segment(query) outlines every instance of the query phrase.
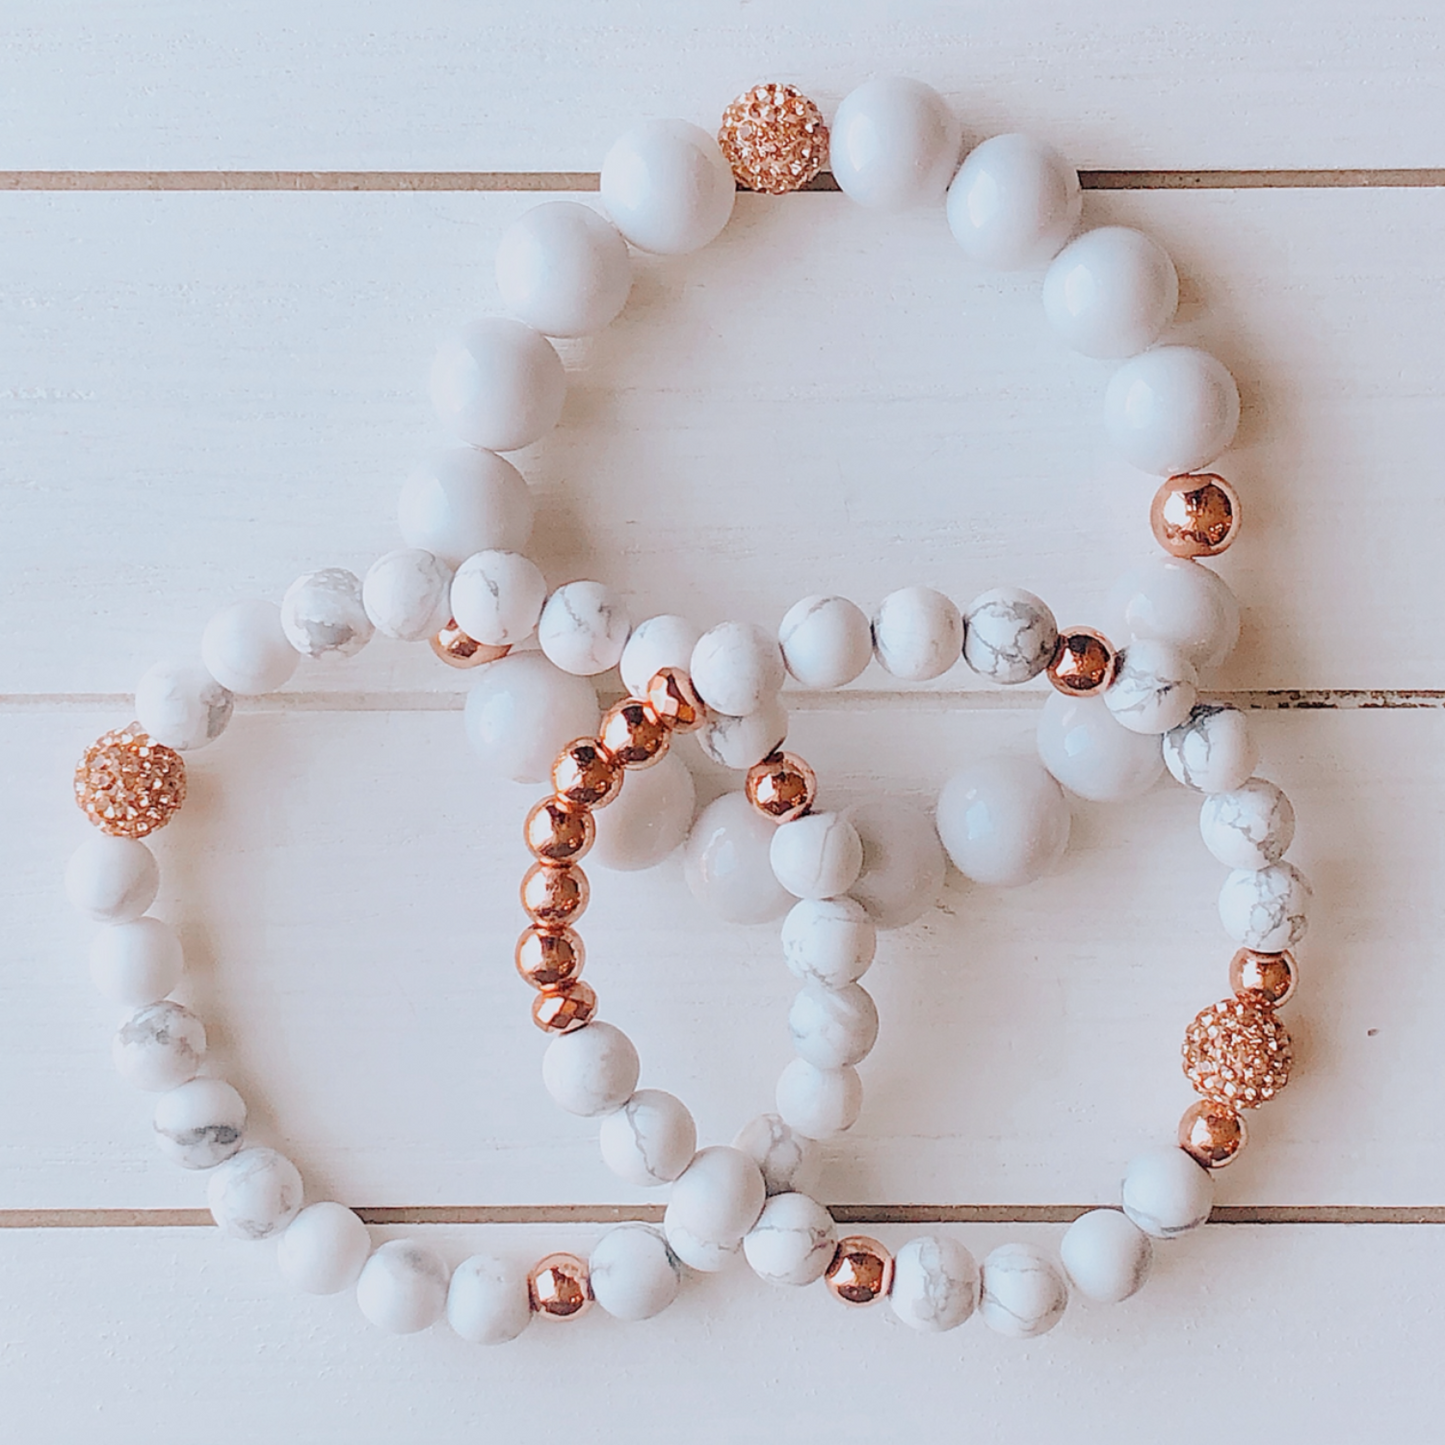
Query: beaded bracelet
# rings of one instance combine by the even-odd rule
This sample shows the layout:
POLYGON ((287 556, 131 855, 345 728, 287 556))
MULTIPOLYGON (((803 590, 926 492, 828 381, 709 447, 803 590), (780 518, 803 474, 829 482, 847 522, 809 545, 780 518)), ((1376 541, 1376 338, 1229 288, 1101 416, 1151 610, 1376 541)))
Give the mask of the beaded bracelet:
POLYGON ((162 1150, 186 1168, 212 1170, 208 1195, 215 1221, 232 1236, 278 1239, 282 1273, 301 1290, 331 1294, 354 1286, 362 1312, 382 1328, 408 1333, 446 1316, 465 1339, 510 1340, 535 1316, 573 1318, 595 1300, 619 1318, 648 1318, 676 1296, 681 1265, 716 1270, 741 1253, 765 1280, 799 1285, 823 1277, 834 1296, 856 1305, 887 1297, 899 1318, 921 1330, 951 1329, 975 1311, 1002 1334, 1030 1338, 1057 1323, 1073 1290, 1117 1302, 1143 1284, 1154 1240, 1184 1232, 1209 1217, 1213 1171, 1236 1158, 1246 1139, 1242 1112, 1268 1101, 1290 1077, 1290 1040, 1275 1011, 1293 995, 1310 888, 1283 856, 1294 835, 1294 811, 1278 787, 1253 775, 1257 756, 1240 711, 1197 701, 1198 676, 1232 648, 1240 618, 1230 590, 1199 562, 1230 546, 1241 517, 1234 489, 1206 468, 1232 441, 1240 406, 1232 377, 1199 349, 1155 344, 1178 304, 1175 268, 1156 242, 1126 227, 1098 227, 1069 242, 1081 211, 1077 177, 1053 150, 1018 135, 983 142, 958 169, 959 129, 940 96, 916 81, 872 80, 842 101, 830 137, 816 106, 789 86, 756 86, 727 109, 718 141, 680 120, 629 131, 607 154, 600 189, 611 222, 576 202, 550 202, 527 213, 501 238, 498 287, 513 317, 473 322, 440 348, 430 386, 439 416, 465 445, 418 468, 402 490, 402 549, 378 560, 363 580, 334 567, 298 578, 280 604, 241 602, 212 618, 201 640, 202 665, 158 663, 136 689, 136 722, 93 743, 76 771, 76 799, 99 831, 72 856, 65 880, 73 903, 104 926, 91 951, 96 986, 132 1014, 115 1035, 115 1064, 130 1083, 160 1093, 154 1124, 162 1150), (1164 478, 1151 507, 1151 529, 1169 556, 1124 578, 1112 601, 1128 641, 1120 650, 1092 628, 1059 629, 1043 601, 1019 589, 993 589, 962 610, 940 592, 917 586, 888 595, 870 618, 842 597, 805 597, 774 635, 735 621, 702 633, 672 614, 630 627, 619 596, 593 580, 553 589, 523 553, 535 519, 525 481, 500 454, 538 441, 560 418, 566 373, 547 337, 589 334, 617 317, 631 288, 629 248, 676 255, 707 245, 727 224, 738 184, 775 194, 809 185, 828 154, 838 186, 861 205, 898 209, 943 199, 952 233, 972 260, 1003 270, 1046 264, 1044 310, 1064 341, 1086 354, 1123 360, 1105 392, 1105 425, 1126 461, 1164 478), (300 1172, 274 1149, 245 1145, 246 1104, 227 1082, 204 1074, 205 1027, 172 998, 184 965, 175 932, 149 914, 160 872, 144 840, 185 801, 185 752, 225 730, 235 697, 283 687, 299 659, 353 656, 377 632, 429 644, 448 665, 480 669, 465 706, 468 736, 484 763, 505 777, 553 784, 523 827, 532 855, 515 966, 534 990, 533 1019, 549 1036, 543 1082, 564 1108, 601 1118, 602 1157, 624 1180, 673 1186, 662 1233, 631 1224, 607 1232, 589 1258, 553 1253, 529 1270, 480 1254, 452 1270, 415 1240, 372 1245, 357 1214, 331 1201, 303 1207, 300 1172), (1221 921, 1240 947, 1230 966, 1231 997, 1200 1012, 1185 1034, 1184 1070, 1198 1093, 1173 1146, 1139 1155, 1125 1171, 1121 1208, 1087 1211, 1062 1236, 1061 1266, 1033 1246, 1004 1244, 978 1266, 957 1240, 926 1235, 896 1254, 862 1235, 837 1240, 831 1215, 807 1193, 814 1140, 846 1131, 862 1106, 856 1067, 877 1037, 877 1012, 857 981, 872 961, 877 928, 908 924, 938 897, 945 853, 974 882, 1017 887, 1051 871, 1069 841, 1067 790, 1092 801, 1135 796, 1164 770, 1204 794, 1200 832, 1229 873, 1220 896, 1221 921), (784 954, 805 985, 789 1019, 799 1054, 780 1079, 776 1113, 756 1117, 731 1145, 698 1149, 692 1117, 672 1095, 637 1087, 639 1059, 623 1033, 598 1019, 575 928, 589 892, 579 861, 600 835, 597 809, 639 796, 611 847, 615 867, 649 867, 682 841, 693 811, 692 782, 668 751, 673 735, 692 732, 715 761, 746 772, 745 789, 706 808, 687 838, 688 880, 705 903, 743 923, 786 914, 784 954), (1045 673, 1053 687, 1038 723, 1039 760, 991 759, 953 777, 938 797, 937 826, 886 805, 819 815, 813 769, 782 749, 788 722, 778 695, 787 673, 809 689, 846 686, 874 659, 901 681, 938 678, 961 656, 981 676, 1011 686, 1045 673), (630 694, 601 718, 589 677, 618 666, 630 694), (665 784, 622 792, 623 777, 666 761, 665 784))

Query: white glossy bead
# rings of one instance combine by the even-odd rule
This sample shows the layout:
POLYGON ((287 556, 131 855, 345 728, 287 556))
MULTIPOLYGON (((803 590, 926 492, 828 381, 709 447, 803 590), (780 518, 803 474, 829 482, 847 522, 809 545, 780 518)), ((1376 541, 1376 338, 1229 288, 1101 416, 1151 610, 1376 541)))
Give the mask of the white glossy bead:
POLYGON ((922 82, 902 77, 882 77, 865 82, 847 95, 837 109, 830 132, 830 168, 841 190, 858 204, 874 208, 898 210, 940 203, 957 166, 961 147, 960 126, 941 95, 922 82))
POLYGON ((281 603, 281 622, 286 637, 296 652, 314 659, 350 657, 359 652, 373 636, 374 627, 362 603, 360 579, 347 569, 328 568, 301 575, 288 588, 281 603))
POLYGON ((655 1317, 675 1301, 680 1283, 677 1267, 661 1234, 645 1225, 632 1223, 608 1230, 593 1248, 589 1261, 589 1278, 593 1296, 599 1306, 613 1317, 626 1321, 639 1321, 655 1317))
POLYGON ((646 1089, 633 1093, 622 1106, 602 1119, 599 1131, 599 1147, 604 1162, 611 1171, 626 1182, 645 1187, 661 1186, 675 1180, 691 1161, 696 1151, 696 1125, 690 1112, 678 1098, 662 1090, 646 1089))
POLYGON ((1236 707, 1216 704, 1197 704, 1186 721, 1165 735, 1162 746, 1164 760, 1170 772, 1180 783, 1206 793, 1227 792, 1242 785, 1254 772, 1259 760, 1259 754, 1245 715, 1236 707))
POLYGON ((1051 326, 1069 347, 1088 356, 1103 359, 1126 359, 1152 346, 1176 314, 1179 278, 1166 250, 1145 233, 1118 225, 1091 229, 1068 245, 1056 258, 1045 275, 1042 296, 1045 313, 1051 326))
POLYGON ((520 553, 492 550, 474 554, 463 561, 452 579, 449 597, 451 616, 470 638, 490 646, 512 646, 527 639, 537 626, 547 595, 545 579, 537 565, 520 553))
POLYGON ((1226 933, 1241 946, 1265 953, 1280 952, 1297 944, 1306 934, 1312 890, 1304 875, 1290 863, 1282 861, 1260 869, 1238 869, 1228 875, 1219 895, 1219 913, 1226 933))
POLYGON ((889 1298, 893 1312, 902 1322, 921 1332, 941 1332, 955 1328, 971 1317, 978 1303, 980 1270, 972 1254, 958 1241, 948 1236, 924 1236, 910 1240, 894 1255, 894 1276, 889 1298))
POLYGON ((744 717, 758 710, 782 688, 786 671, 777 638, 755 624, 733 621, 721 623, 703 634, 694 648, 689 669, 694 687, 710 708, 732 717, 744 717))
POLYGON ((813 1193, 821 1175, 821 1161, 814 1141, 797 1133, 778 1114, 758 1115, 743 1127, 733 1141, 733 1146, 748 1155, 759 1166, 768 1196, 793 1191, 813 1193))
POLYGON ((431 1249, 413 1240, 401 1239, 381 1244, 365 1262, 356 1284, 357 1304, 366 1320, 388 1333, 409 1334, 424 1330, 441 1318, 446 1306, 450 1278, 443 1260, 431 1249))
POLYGON ((937 811, 938 832, 953 864, 973 882, 1000 887, 1019 887, 1045 875, 1057 865, 1067 847, 1071 821, 1069 805, 1057 781, 1035 760, 1026 758, 998 757, 980 761, 952 776, 940 794, 937 811))
POLYGON ((1044 704, 1037 729, 1038 752, 1046 768, 1062 786, 1081 797, 1093 801, 1118 801, 1140 796, 1151 787, 1164 770, 1158 741, 1151 736, 1133 733, 1119 724, 1101 697, 1073 698, 1053 691, 1044 704))
POLYGON ((793 906, 782 923, 781 939, 785 960, 790 971, 804 982, 814 981, 827 988, 840 988, 861 978, 873 961, 876 951, 876 925, 863 904, 851 896, 800 901, 793 906))
POLYGON ((774 1285, 805 1286, 821 1278, 831 1264, 836 1248, 836 1226, 828 1210, 805 1193, 787 1192, 774 1195, 768 1199, 756 1223, 743 1239, 743 1251, 749 1265, 762 1280, 774 1285))
POLYGON ((777 1082, 775 1098, 777 1112, 788 1126, 807 1138, 817 1140, 835 1137, 853 1126, 861 1111, 863 1096, 862 1082, 856 1070, 850 1066, 829 1070, 820 1069, 801 1058, 795 1058, 783 1070, 777 1082))
POLYGON ((522 323, 547 336, 578 337, 601 330, 621 312, 632 285, 632 264, 626 243, 615 227, 590 207, 571 201, 552 201, 532 208, 509 226, 499 240, 495 262, 496 280, 503 305, 522 323))
POLYGON ((374 562, 363 579, 362 596, 365 610, 378 631, 387 636, 407 641, 418 641, 433 635, 446 625, 450 616, 449 594, 453 570, 431 553, 420 549, 406 548, 392 551, 374 562))
POLYGON ((702 633, 688 619, 674 614, 662 614, 645 620, 633 629, 622 652, 619 668, 624 686, 632 697, 644 696, 649 681, 664 667, 674 667, 686 671, 690 665, 692 652, 702 633))
POLYGON ((546 1090, 565 1111, 589 1117, 611 1113, 622 1107, 635 1091, 640 1068, 637 1052, 630 1039, 615 1026, 596 1020, 582 1028, 554 1037, 543 1055, 542 1074, 546 1090))
POLYGON ((857 878, 862 866, 862 846, 856 831, 843 813, 818 812, 781 824, 774 829, 769 852, 771 866, 779 883, 796 897, 814 899, 832 898, 847 892, 857 878))
POLYGON ((1146 1234, 1154 1238, 1170 1238, 1191 1230, 1206 1221, 1213 1205, 1213 1181, 1209 1171, 1178 1147, 1159 1147, 1135 1157, 1128 1165, 1122 1184, 1122 1207, 1128 1218, 1146 1234))
POLYGON ((850 807, 846 815, 859 835, 863 856, 862 870, 848 892, 860 903, 878 928, 892 929, 910 925, 936 904, 944 883, 947 862, 932 817, 917 806, 901 798, 883 797, 850 807))
POLYGON ((1169 643, 1148 639, 1135 639, 1119 655, 1114 680, 1104 694, 1105 704, 1118 722, 1131 732, 1159 736, 1186 720, 1196 701, 1198 674, 1182 650, 1169 643))
POLYGON ((1144 472, 1164 477, 1197 470, 1213 462, 1233 442, 1240 415, 1240 399, 1234 379, 1220 361, 1200 349, 1182 346, 1163 346, 1147 351, 1118 367, 1105 392, 1105 426, 1111 440, 1125 461, 1144 472))
POLYGON ((474 1255, 463 1261, 452 1274, 448 1291, 446 1311, 449 1324, 459 1337, 471 1343, 493 1345, 507 1342, 519 1336, 531 1322, 532 1315, 529 1294, 527 1269, 519 1263, 486 1255, 474 1255))
POLYGON ((206 669, 216 681, 232 693, 247 696, 264 694, 280 688, 291 678, 299 662, 299 656, 286 637, 278 605, 262 599, 250 599, 230 605, 212 616, 202 633, 201 656, 206 669))
POLYGON ((247 1107, 240 1093, 224 1080, 213 1078, 193 1078, 161 1095, 154 1110, 153 1125, 158 1145, 166 1157, 183 1168, 194 1170, 209 1169, 231 1157, 242 1147, 247 1119, 247 1107))
POLYGON ((761 923, 783 916, 794 900, 775 876, 770 861, 770 846, 776 827, 749 804, 742 793, 726 793, 704 808, 695 822, 684 849, 684 874, 693 896, 718 917, 737 923, 761 923))
POLYGON ((667 1212, 670 1233, 675 1228, 703 1242, 739 1241, 757 1221, 765 1203, 765 1188, 760 1170, 752 1158, 732 1146, 714 1145, 700 1150, 672 1185, 667 1212))
POLYGON ((601 199, 614 224, 632 245, 655 254, 686 254, 704 247, 721 233, 732 213, 737 186, 728 163, 714 138, 696 125, 677 119, 646 121, 623 134, 609 149, 602 164, 600 183, 601 199))
POLYGON ((596 838, 588 863, 618 871, 635 871, 655 867, 685 843, 690 830, 696 803, 696 788, 689 770, 676 754, 671 751, 650 767, 628 771, 626 785, 606 808, 596 812, 596 838))
POLYGON ((113 1039, 112 1052, 115 1065, 122 1078, 135 1087, 148 1092, 159 1092, 172 1089, 194 1077, 200 1069, 207 1047, 206 1031, 200 1019, 181 1005, 168 999, 141 1009, 119 1027, 113 1039))
POLYGON ((876 1005, 867 991, 855 982, 836 989, 808 983, 795 997, 787 1017, 790 1034, 796 1054, 821 1069, 834 1069, 857 1064, 870 1053, 877 1040, 879 1021, 876 1005))
POLYGON ((945 674, 961 656, 964 638, 963 622, 957 607, 944 595, 927 587, 909 587, 889 594, 881 601, 872 621, 875 654, 881 666, 892 675, 906 681, 925 681, 945 674))
POLYGON ((766 699, 758 710, 744 717, 735 717, 720 713, 709 713, 702 727, 694 734, 702 751, 717 764, 736 771, 746 770, 781 747, 787 735, 789 723, 787 709, 779 697, 766 699))
POLYGON ((567 743, 579 737, 595 736, 601 715, 595 691, 589 681, 561 672, 539 653, 513 653, 477 669, 477 680, 466 699, 464 718, 468 740, 490 774, 525 783, 547 782, 556 756, 567 743))
POLYGON ((107 926, 96 933, 89 953, 91 978, 96 988, 105 998, 125 1008, 137 1008, 159 1001, 175 989, 183 974, 184 962, 182 946, 173 929, 157 917, 145 916, 107 926))
POLYGON ((946 212, 950 230, 969 259, 999 270, 1017 270, 1043 265, 1058 253, 1078 223, 1083 200, 1077 172, 1055 149, 1024 134, 1003 134, 984 141, 970 152, 948 188, 946 212))
POLYGON ((995 588, 974 599, 963 614, 964 634, 962 653, 965 662, 976 672, 1002 685, 1022 684, 1044 671, 1052 660, 1059 639, 1055 615, 1039 597, 1023 589, 995 588))
POLYGON ((1066 1230, 1060 1244, 1060 1255, 1066 1272, 1075 1289, 1088 1298, 1105 1303, 1119 1303, 1136 1293, 1146 1281, 1152 1263, 1152 1247, 1149 1237, 1123 1213, 1114 1209, 1096 1209, 1081 1215, 1066 1230))
POLYGON ((207 1193, 208 1206, 217 1226, 228 1236, 250 1241, 272 1237, 287 1227, 300 1211, 303 1201, 303 1187, 300 1173, 289 1159, 267 1147, 248 1147, 215 1168, 210 1174, 207 1193))
POLYGON ((535 626, 541 651, 561 670, 578 676, 592 676, 618 665, 630 631, 630 620, 618 592, 601 582, 581 580, 563 585, 548 597, 535 626))
POLYGON ((355 1286, 371 1251, 370 1235, 366 1225, 353 1210, 333 1201, 324 1201, 305 1207, 290 1223, 277 1241, 277 1265, 284 1282, 304 1293, 323 1296, 334 1295, 355 1286))
POLYGON ((181 751, 199 749, 219 737, 230 721, 234 705, 233 696, 199 664, 169 661, 155 663, 137 683, 134 702, 136 717, 142 728, 155 742, 181 751))
POLYGON ((493 452, 469 445, 438 450, 411 471, 402 487, 398 504, 399 529, 406 545, 430 552, 453 569, 475 553, 487 551, 523 552, 534 530, 535 504, 529 488, 518 468, 493 452))
POLYGON ((872 657, 872 635, 868 618, 857 605, 842 597, 814 595, 800 600, 785 615, 779 628, 778 638, 786 668, 803 687, 818 689, 838 688, 854 680, 865 670, 872 657))
POLYGON ((566 372, 556 351, 543 336, 511 318, 487 317, 466 324, 440 343, 430 372, 430 395, 438 418, 459 441, 495 452, 507 452, 533 444, 553 429, 561 416, 566 394, 566 372))
POLYGON ((1158 557, 1130 569, 1110 590, 1105 603, 1105 630, 1111 637, 1158 640, 1178 646, 1198 670, 1218 666, 1235 646, 1240 632, 1240 607, 1230 588, 1210 568, 1189 559, 1158 557))
POLYGON ((984 1323, 1001 1335, 1015 1339, 1034 1338, 1051 1330, 1062 1317, 1068 1303, 1068 1287, 1063 1273, 1040 1249, 1024 1244, 1004 1244, 994 1249, 984 1260, 980 1272, 979 1314, 984 1323))
POLYGON ((1235 790, 1208 795, 1201 808, 1200 829, 1204 844, 1218 861, 1233 869, 1257 870, 1278 862, 1283 857, 1293 840, 1295 831, 1295 814, 1289 799, 1275 784, 1260 778, 1251 778, 1235 790))
POLYGON ((78 847, 68 861, 65 876, 65 887, 68 898, 77 911, 97 922, 118 923, 138 918, 152 905, 159 887, 159 868, 153 855, 142 841, 96 832, 78 847))

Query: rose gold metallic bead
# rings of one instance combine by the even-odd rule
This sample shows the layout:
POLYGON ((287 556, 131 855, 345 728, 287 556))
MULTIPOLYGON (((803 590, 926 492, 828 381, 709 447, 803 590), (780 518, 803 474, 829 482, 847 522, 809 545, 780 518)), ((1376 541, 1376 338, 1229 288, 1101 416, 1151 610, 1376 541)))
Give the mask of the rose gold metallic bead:
POLYGON ((558 797, 554 796, 543 800, 531 809, 524 823, 524 837, 530 852, 544 864, 559 864, 578 861, 589 851, 595 840, 596 822, 589 810, 570 806, 558 797))
POLYGON ((589 1272, 586 1263, 576 1256, 568 1253, 552 1253, 540 1260, 528 1274, 529 1302, 534 1312, 552 1319, 572 1319, 586 1312, 592 1301, 589 1272))
POLYGON ((738 181, 750 190, 781 195, 805 187, 819 172, 829 152, 829 134, 818 106, 789 84, 760 84, 743 93, 726 108, 717 140, 738 181))
POLYGON ((863 1236, 849 1236, 838 1242, 833 1259, 824 1276, 827 1287, 835 1297, 850 1305, 867 1305, 888 1294, 892 1284, 894 1264, 890 1252, 876 1240, 863 1236))
POLYGON ((533 987, 541 990, 562 988, 577 979, 585 962, 585 950, 581 937, 570 928, 547 928, 532 926, 523 932, 516 945, 515 962, 520 976, 533 987))
POLYGON ((1151 504, 1150 521, 1156 541, 1174 557, 1191 558, 1215 556, 1227 549, 1237 535, 1241 520, 1240 502, 1237 493, 1222 477, 1212 474, 1187 474, 1171 477, 1160 487, 1151 504))
POLYGON ((584 872, 573 864, 547 865, 536 863, 527 871, 521 886, 521 899, 524 908, 534 922, 553 929, 568 927, 584 913, 590 896, 590 886, 584 872))
POLYGON ((646 691, 646 699, 665 726, 678 733, 692 732, 703 725, 707 715, 706 706, 693 686, 689 675, 679 668, 662 668, 649 682, 646 691))
POLYGON ((1048 678, 1057 690, 1071 696, 1086 697, 1101 694, 1113 680, 1117 660, 1114 648, 1102 635, 1090 629, 1077 628, 1061 634, 1053 659, 1047 669, 1048 678))
POLYGON ((1222 1168, 1233 1162, 1247 1143, 1247 1131, 1243 1118, 1233 1109, 1210 1100, 1201 1100, 1190 1107, 1181 1118, 1178 1136, 1180 1147, 1202 1166, 1209 1169, 1222 1168))
POLYGON ((1298 982, 1298 967, 1290 952, 1268 954, 1241 947, 1231 961, 1229 973, 1230 987, 1240 998, 1252 998, 1279 1008, 1294 996, 1298 982))
POLYGON ((765 816, 779 823, 792 821, 803 816, 812 808, 817 796, 817 780, 814 771, 801 757, 789 752, 775 752, 748 770, 745 782, 745 789, 749 802, 765 816))
POLYGON ((595 1015, 597 1008, 597 994, 586 982, 579 980, 558 989, 549 989, 539 993, 532 1002, 532 1015, 534 1023, 546 1032, 559 1034, 569 1032, 587 1025, 595 1015))
POLYGON ((136 722, 105 733, 87 748, 74 773, 75 800, 90 822, 109 835, 135 839, 144 838, 165 825, 181 807, 186 797, 186 768, 179 752, 152 741, 136 722))
POLYGON ((645 768, 659 761, 667 751, 671 733, 649 702, 629 697, 611 707, 603 717, 598 738, 605 750, 626 768, 637 769, 645 768))
POLYGON ((1184 1071, 1195 1089, 1204 1098, 1236 1110, 1259 1107, 1287 1085, 1292 1063, 1292 1047, 1288 1032, 1275 1015, 1273 1008, 1256 997, 1231 997, 1201 1011, 1188 1028, 1182 1050, 1184 1071))
POLYGON ((570 743, 562 750, 553 766, 552 779, 557 796, 578 809, 590 809, 604 806, 611 801, 622 785, 623 768, 595 738, 579 738, 570 743))
POLYGON ((489 645, 477 641, 461 630, 452 619, 430 639, 430 645, 435 655, 447 665, 460 669, 472 668, 500 658, 510 652, 510 647, 489 645))

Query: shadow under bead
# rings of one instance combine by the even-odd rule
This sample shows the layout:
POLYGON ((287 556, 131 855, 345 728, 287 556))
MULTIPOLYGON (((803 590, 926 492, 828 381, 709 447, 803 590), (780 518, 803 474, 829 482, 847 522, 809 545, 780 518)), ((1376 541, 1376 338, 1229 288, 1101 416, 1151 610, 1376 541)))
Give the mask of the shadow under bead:
POLYGON ((74 778, 75 800, 92 824, 111 836, 139 839, 149 836, 170 821, 185 801, 187 784, 185 764, 178 751, 154 742, 135 722, 126 727, 108 731, 89 746, 77 766, 74 778))

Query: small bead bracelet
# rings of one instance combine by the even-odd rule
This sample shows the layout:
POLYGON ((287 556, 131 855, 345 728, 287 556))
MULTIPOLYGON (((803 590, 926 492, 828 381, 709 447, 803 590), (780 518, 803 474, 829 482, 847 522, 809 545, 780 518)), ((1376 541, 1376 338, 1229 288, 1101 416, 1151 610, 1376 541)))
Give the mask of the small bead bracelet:
POLYGON ((160 1093, 154 1124, 161 1149, 184 1168, 210 1170, 209 1207, 225 1233, 277 1241, 282 1275, 305 1292, 354 1291, 369 1321, 404 1334, 446 1317, 463 1338, 492 1344, 516 1337, 532 1317, 576 1318, 595 1300, 620 1319, 648 1318, 675 1298, 683 1265, 710 1272, 742 1255, 766 1281, 826 1286, 850 1305, 888 1299, 896 1316, 922 1331, 952 1329, 975 1311, 999 1333, 1025 1339, 1053 1328, 1074 1292, 1120 1302, 1144 1283, 1153 1245, 1208 1218, 1216 1170, 1244 1147, 1244 1116, 1288 1083, 1292 1046, 1276 1010, 1293 996, 1310 886, 1284 856, 1295 834, 1290 800, 1263 778, 1243 713, 1198 700, 1199 673, 1221 662, 1239 635, 1238 603, 1202 560, 1227 549, 1241 522, 1238 496, 1209 466, 1234 438, 1240 400, 1227 369, 1198 348, 1155 344, 1175 312, 1179 283, 1169 255, 1142 232, 1109 225, 1070 238, 1081 215, 1078 177, 1052 149, 1017 134, 985 140, 958 167, 959 125, 939 95, 914 80, 870 80, 841 103, 830 135, 816 106, 787 85, 756 86, 727 108, 718 141, 684 121, 649 122, 620 138, 601 169, 603 215, 571 201, 536 206, 501 237, 496 280, 511 317, 474 321, 440 348, 430 382, 437 413, 464 445, 434 456, 405 481, 398 514, 404 543, 358 577, 335 567, 299 577, 280 603, 241 601, 210 619, 198 663, 158 663, 137 686, 134 723, 98 738, 75 772, 76 799, 98 831, 70 859, 65 884, 75 906, 103 925, 90 954, 96 987, 130 1014, 114 1038, 116 1068, 136 1087, 160 1093), (598 581, 572 581, 551 591, 524 549, 535 517, 526 481, 500 454, 538 441, 560 418, 567 377, 548 337, 588 335, 617 317, 631 289, 632 247, 664 255, 696 251, 725 228, 738 185, 776 194, 808 185, 828 155, 839 188, 862 206, 898 209, 943 201, 952 232, 970 259, 998 270, 1043 266, 1046 317, 1074 350, 1122 361, 1105 391, 1105 427, 1127 462, 1161 478, 1150 524, 1167 557, 1128 573, 1109 599, 1125 646, 1090 628, 1061 629, 1038 596, 1010 587, 985 592, 964 609, 928 586, 892 592, 869 617, 841 596, 804 597, 772 632, 735 620, 703 632, 671 613, 631 626, 619 595, 598 581), (481 1254, 453 1269, 413 1239, 373 1245, 359 1216, 336 1202, 304 1204, 300 1172, 276 1150, 246 1143, 246 1103, 229 1083, 205 1074, 206 1028, 171 995, 184 971, 177 934, 150 914, 160 870, 145 842, 186 800, 185 751, 203 747, 227 728, 235 698, 282 688, 299 660, 351 657, 376 633, 429 644, 449 666, 479 669, 464 711, 470 743, 492 773, 553 789, 527 816, 523 834, 534 859, 520 890, 529 921, 514 954, 547 1044, 543 1083, 564 1109, 599 1118, 602 1158, 625 1181, 672 1186, 662 1233, 634 1223, 607 1232, 589 1257, 552 1253, 530 1268, 481 1254), (1219 897, 1220 918, 1236 944, 1228 998, 1201 1011, 1185 1033, 1183 1069, 1200 1098, 1181 1119, 1177 1145, 1138 1155, 1124 1173, 1121 1207, 1087 1211, 1063 1233, 1058 1263, 1033 1245, 1003 1244, 978 1265, 956 1239, 925 1235, 891 1252, 863 1235, 838 1239, 830 1213, 811 1196, 817 1141, 846 1131, 862 1107, 858 1065, 876 1041, 878 1012, 858 981, 874 959, 877 930, 907 926, 937 901, 947 859, 977 884, 1019 887, 1055 869, 1070 837, 1069 793, 1098 802, 1141 795, 1164 770, 1204 795, 1199 827, 1208 850, 1231 870, 1219 897), (688 885, 715 913, 744 924, 782 918, 783 955, 804 984, 788 1017, 797 1055, 778 1080, 776 1112, 755 1117, 729 1146, 698 1147, 693 1117, 673 1095, 638 1086, 638 1054, 622 1031, 598 1019, 576 924, 590 893, 579 862, 594 846, 607 867, 648 868, 682 845, 688 885), (814 771, 784 747, 784 678, 818 690, 850 684, 873 659, 900 681, 936 679, 959 660, 1001 686, 1049 678, 1034 758, 996 757, 965 768, 941 789, 934 819, 896 799, 818 813, 814 771), (746 781, 694 817, 694 785, 670 745, 684 733, 746 781), (601 715, 591 678, 616 666, 630 695, 601 715))

